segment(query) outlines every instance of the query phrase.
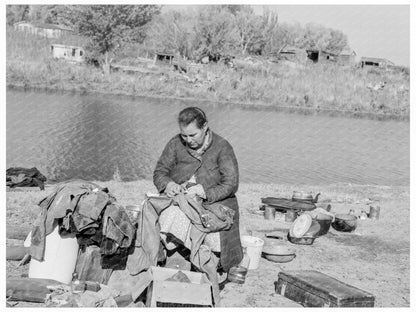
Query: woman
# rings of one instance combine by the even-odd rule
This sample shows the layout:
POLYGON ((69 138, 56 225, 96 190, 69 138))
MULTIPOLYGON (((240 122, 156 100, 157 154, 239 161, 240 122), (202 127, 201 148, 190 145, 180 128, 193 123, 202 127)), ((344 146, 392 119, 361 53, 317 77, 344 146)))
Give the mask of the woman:
POLYGON ((153 176, 153 181, 159 192, 163 192, 172 197, 185 190, 189 194, 196 194, 208 204, 219 203, 235 210, 233 226, 228 230, 220 232, 220 242, 221 246, 220 265, 226 273, 233 266, 239 264, 243 256, 240 239, 238 204, 235 194, 238 188, 239 178, 237 161, 232 147, 226 140, 210 130, 205 113, 197 107, 187 107, 180 112, 178 118, 180 133, 172 138, 165 147, 156 165, 153 176))

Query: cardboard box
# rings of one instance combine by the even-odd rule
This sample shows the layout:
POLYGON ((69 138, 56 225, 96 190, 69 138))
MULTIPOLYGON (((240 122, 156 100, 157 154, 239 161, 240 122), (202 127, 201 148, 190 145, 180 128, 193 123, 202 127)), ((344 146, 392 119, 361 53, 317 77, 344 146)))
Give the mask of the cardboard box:
POLYGON ((148 287, 147 292, 146 307, 213 307, 212 286, 206 275, 202 273, 188 271, 182 270, 181 272, 185 274, 191 283, 172 281, 166 281, 181 270, 171 268, 151 267, 150 271, 154 279, 148 287))

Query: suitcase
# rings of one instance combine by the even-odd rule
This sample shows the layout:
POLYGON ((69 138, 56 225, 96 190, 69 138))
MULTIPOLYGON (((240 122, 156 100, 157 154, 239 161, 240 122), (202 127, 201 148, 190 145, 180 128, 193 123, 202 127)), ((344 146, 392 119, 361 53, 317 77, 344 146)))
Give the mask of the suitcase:
POLYGON ((278 280, 275 284, 275 289, 276 293, 280 294, 306 307, 374 307, 375 298, 372 294, 342 282, 334 278, 320 272, 311 270, 283 271, 278 274, 278 280))

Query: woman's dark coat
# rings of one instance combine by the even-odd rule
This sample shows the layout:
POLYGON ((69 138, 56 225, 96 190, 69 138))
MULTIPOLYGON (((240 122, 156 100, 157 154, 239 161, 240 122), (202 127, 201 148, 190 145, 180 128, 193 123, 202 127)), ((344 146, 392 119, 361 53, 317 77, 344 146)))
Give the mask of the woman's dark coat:
POLYGON ((212 137, 212 141, 200 160, 191 155, 180 135, 177 135, 168 142, 157 163, 153 176, 153 181, 159 192, 163 192, 170 181, 181 184, 187 181, 195 174, 197 183, 202 185, 206 194, 206 202, 209 203, 217 202, 227 206, 235 211, 234 222, 230 230, 220 232, 221 250, 220 262, 223 269, 227 271, 233 266, 238 264, 243 257, 240 239, 239 228, 239 209, 237 199, 235 195, 238 188, 239 179, 238 164, 232 146, 223 138, 211 131, 212 137))

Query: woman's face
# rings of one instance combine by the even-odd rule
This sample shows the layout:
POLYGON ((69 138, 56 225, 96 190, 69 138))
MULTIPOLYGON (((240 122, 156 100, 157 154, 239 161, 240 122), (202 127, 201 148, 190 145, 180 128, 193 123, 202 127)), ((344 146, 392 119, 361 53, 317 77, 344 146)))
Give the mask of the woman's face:
POLYGON ((207 127, 207 122, 200 130, 196 124, 196 121, 194 121, 187 125, 183 125, 181 124, 179 125, 180 129, 180 134, 183 139, 191 149, 196 149, 200 148, 203 144, 205 138, 207 127))

